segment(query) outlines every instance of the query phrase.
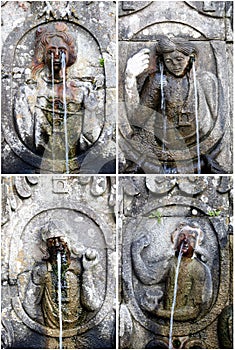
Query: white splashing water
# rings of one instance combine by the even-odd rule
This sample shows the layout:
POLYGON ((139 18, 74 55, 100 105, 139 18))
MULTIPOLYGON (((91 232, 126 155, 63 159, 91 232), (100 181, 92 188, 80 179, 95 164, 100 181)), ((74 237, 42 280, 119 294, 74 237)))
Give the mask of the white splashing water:
POLYGON ((198 167, 197 165, 198 170, 198 174, 201 174, 201 168, 200 155, 200 151, 199 128, 198 108, 198 102, 197 85, 196 76, 195 63, 193 59, 192 64, 193 77, 194 85, 195 105, 195 114, 196 132, 196 139, 197 155, 197 159, 198 167))
POLYGON ((54 106, 55 108, 55 103, 54 80, 54 55, 55 54, 51 53, 51 68, 52 86, 52 127, 53 125, 52 134, 52 159, 53 165, 52 163, 53 169, 53 173, 55 170, 55 142, 54 138, 55 120, 55 111, 54 106))
POLYGON ((66 93, 66 57, 65 53, 62 53, 61 60, 62 67, 63 85, 63 98, 64 116, 64 126, 65 144, 65 155, 66 171, 67 175, 69 172, 69 168, 68 149, 68 141, 67 122, 67 112, 66 93))
POLYGON ((164 86, 164 76, 163 74, 164 66, 162 62, 161 61, 159 65, 160 69, 160 79, 161 97, 161 108, 163 119, 163 142, 162 147, 163 153, 165 150, 165 146, 166 132, 167 122, 165 112, 165 103, 164 86))
POLYGON ((62 349, 62 337, 63 333, 62 318, 62 300, 61 283, 61 254, 58 250, 57 255, 57 264, 58 282, 58 299, 59 317, 59 349, 62 349))
POLYGON ((174 311, 176 303, 177 292, 178 286, 178 279, 179 271, 182 255, 183 255, 182 250, 183 244, 182 244, 179 252, 177 264, 175 276, 174 290, 172 306, 171 311, 170 323, 169 340, 169 349, 173 349, 172 339, 173 331, 173 327, 174 311))
MULTIPOLYGON (((162 152, 165 153, 166 149, 165 143, 166 139, 167 121, 165 110, 165 104, 164 85, 164 76, 163 74, 164 70, 164 66, 162 62, 161 61, 159 65, 160 71, 160 80, 161 98, 161 109, 163 121, 163 137, 162 148, 162 152)), ((167 173, 167 166, 165 162, 164 161, 163 166, 164 173, 167 173)))

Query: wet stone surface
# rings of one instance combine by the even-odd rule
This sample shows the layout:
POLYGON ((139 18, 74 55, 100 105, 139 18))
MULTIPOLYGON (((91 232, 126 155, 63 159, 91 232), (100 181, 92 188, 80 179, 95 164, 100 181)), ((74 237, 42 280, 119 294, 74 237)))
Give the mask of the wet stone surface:
MULTIPOLYGON (((15 3, 7 2, 2 6, 3 30, 3 79, 4 91, 3 96, 2 141, 2 160, 3 173, 103 173, 102 167, 115 159, 115 142, 113 134, 115 127, 115 63, 115 4, 105 2, 93 3, 81 2, 66 2, 55 2, 35 2, 15 3), (10 10, 15 14, 17 26, 9 27, 7 20, 10 10), (64 53, 64 70, 62 60, 64 53)), ((115 173, 115 167, 109 166, 109 173, 115 173)))
POLYGON ((114 210, 115 198, 115 178, 101 177, 82 177, 81 181, 75 177, 64 177, 59 175, 39 177, 4 177, 2 184, 3 201, 2 226, 2 246, 4 251, 2 275, 2 322, 3 326, 2 343, 4 348, 59 348, 59 338, 62 330, 62 348, 115 348, 115 263, 116 259, 114 210))
POLYGON ((232 348, 232 316, 231 312, 232 304, 232 238, 231 234, 232 212, 232 201, 231 197, 232 177, 166 177, 160 176, 134 177, 120 177, 120 224, 122 228, 120 239, 122 252, 122 278, 120 282, 121 305, 120 310, 120 340, 121 348, 169 348, 171 341, 174 348, 201 348, 205 349, 218 348, 232 348), (173 320, 171 314, 175 294, 175 302, 173 320), (172 339, 168 338, 172 324, 172 339), (178 279, 175 278, 178 265, 178 279), (179 266, 179 257, 182 254, 179 266))
POLYGON ((232 139, 231 116, 232 111, 230 107, 232 84, 230 73, 230 58, 229 49, 231 42, 231 2, 200 2, 165 2, 161 4, 155 2, 147 2, 145 7, 139 2, 123 2, 120 7, 119 32, 119 49, 122 54, 119 60, 119 100, 122 107, 119 118, 120 134, 120 144, 123 154, 120 158, 120 173, 150 174, 154 173, 167 174, 182 173, 189 174, 223 174, 232 172, 232 139))

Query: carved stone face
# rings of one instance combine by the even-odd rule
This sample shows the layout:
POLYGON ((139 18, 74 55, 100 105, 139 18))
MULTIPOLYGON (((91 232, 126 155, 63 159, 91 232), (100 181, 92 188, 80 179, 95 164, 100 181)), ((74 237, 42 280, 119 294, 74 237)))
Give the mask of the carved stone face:
POLYGON ((165 64, 170 73, 177 77, 181 77, 185 75, 188 64, 189 64, 190 56, 187 56, 182 53, 178 51, 173 51, 175 52, 168 53, 163 55, 165 64))
POLYGON ((53 59, 54 71, 56 72, 60 71, 61 67, 61 60, 62 54, 63 52, 66 56, 66 65, 67 65, 69 57, 69 49, 68 45, 64 42, 62 38, 56 36, 51 38, 50 39, 45 49, 45 63, 48 67, 51 72, 51 67, 52 53, 53 55, 53 59))
POLYGON ((52 261, 56 261, 57 257, 57 252, 59 251, 62 253, 60 254, 65 254, 69 253, 69 251, 67 245, 67 244, 62 237, 52 237, 48 239, 47 240, 47 249, 50 256, 50 260, 52 261))
POLYGON ((191 258, 195 249, 197 241, 197 238, 198 234, 197 229, 193 229, 193 228, 188 226, 184 226, 179 232, 177 238, 176 244, 177 248, 178 253, 179 252, 182 245, 182 250, 183 256, 191 258))

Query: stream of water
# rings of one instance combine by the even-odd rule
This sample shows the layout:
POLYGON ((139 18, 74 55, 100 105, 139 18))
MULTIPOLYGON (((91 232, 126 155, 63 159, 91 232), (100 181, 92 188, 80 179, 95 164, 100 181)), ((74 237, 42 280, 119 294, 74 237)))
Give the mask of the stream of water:
POLYGON ((197 85, 196 76, 195 63, 193 59, 192 63, 192 67, 194 84, 195 103, 195 114, 196 132, 196 137, 197 155, 197 159, 198 167, 197 165, 198 170, 198 174, 201 174, 201 170, 200 153, 200 148, 199 131, 199 127, 198 110, 198 102, 197 85))
POLYGON ((54 87, 55 89, 54 80, 54 55, 55 54, 51 53, 51 70, 52 88, 52 161, 53 173, 55 170, 55 138, 54 134, 55 130, 55 94, 54 87))
POLYGON ((64 127, 65 145, 65 154, 66 170, 67 175, 69 172, 69 168, 68 149, 68 141, 67 122, 67 112, 66 93, 66 57, 65 53, 62 53, 61 58, 62 69, 63 83, 63 98, 64 116, 64 127))
POLYGON ((177 292, 178 286, 178 278, 180 266, 182 255, 183 255, 182 250, 183 244, 182 244, 179 252, 177 264, 175 276, 174 291, 172 306, 171 311, 170 323, 169 340, 169 349, 173 349, 172 339, 173 331, 173 327, 174 311, 176 303, 177 292))
POLYGON ((164 86, 164 77, 163 73, 164 67, 163 63, 160 63, 159 68, 160 66, 160 79, 161 97, 161 109, 163 120, 163 138, 162 151, 165 152, 165 148, 166 130, 167 124, 165 112, 165 103, 164 86))
MULTIPOLYGON (((162 62, 161 61, 159 65, 160 69, 160 80, 161 98, 161 108, 163 123, 163 132, 162 152, 165 153, 166 149, 165 143, 166 139, 167 121, 165 110, 165 104, 164 85, 164 76, 163 74, 164 70, 164 66, 162 62)), ((164 161, 163 166, 164 173, 166 173, 167 169, 167 166, 164 161)))
POLYGON ((58 299, 59 317, 59 349, 62 349, 62 335, 63 331, 62 322, 62 300, 61 283, 61 254, 58 250, 57 255, 57 263, 58 281, 58 299))

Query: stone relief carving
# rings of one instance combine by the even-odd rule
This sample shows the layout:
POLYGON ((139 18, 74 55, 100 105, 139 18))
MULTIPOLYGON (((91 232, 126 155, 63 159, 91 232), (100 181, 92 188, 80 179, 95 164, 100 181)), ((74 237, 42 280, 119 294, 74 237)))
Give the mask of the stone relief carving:
MULTIPOLYGON (((169 337, 176 280, 177 273, 177 292, 175 302, 173 321, 173 336, 172 341, 174 348, 217 348, 220 341, 229 342, 229 337, 223 336, 219 339, 216 332, 218 317, 229 302, 230 268, 229 257, 232 253, 229 241, 231 213, 229 207, 230 200, 229 193, 231 189, 231 177, 177 177, 172 176, 160 177, 146 176, 148 177, 137 177, 120 178, 121 188, 121 203, 119 208, 122 222, 122 240, 123 244, 122 257, 122 311, 131 317, 124 319, 120 319, 123 336, 123 349, 127 343, 129 348, 169 348, 170 341, 169 337), (182 254, 180 266, 178 257, 182 254)), ((221 317, 221 329, 229 330, 230 314, 225 312, 221 317)))
POLYGON ((23 199, 28 198, 32 195, 32 187, 38 183, 38 176, 28 176, 26 177, 5 177, 2 184, 2 218, 1 216, 2 225, 6 223, 10 219, 11 213, 17 209, 19 199, 17 198, 18 196, 23 199))
POLYGON ((229 35, 229 11, 223 2, 185 2, 165 3, 158 7, 156 2, 152 2, 147 8, 141 10, 137 13, 124 15, 120 11, 120 41, 119 45, 123 56, 120 60, 120 72, 121 78, 119 82, 121 112, 119 117, 120 137, 120 146, 123 152, 120 158, 120 172, 125 173, 210 173, 231 173, 232 157, 229 165, 222 160, 231 155, 227 146, 228 140, 226 135, 230 133, 230 110, 229 103, 231 83, 227 84, 229 77, 228 71, 223 67, 225 60, 230 63, 230 54, 223 58, 222 49, 230 42, 229 35), (222 158, 222 154, 228 155, 222 158))
POLYGON ((130 1, 121 1, 119 4, 119 16, 124 16, 131 13, 131 14, 144 8, 150 5, 151 3, 151 1, 134 1, 136 2, 130 1))
MULTIPOLYGON (((218 84, 216 76, 209 72, 202 72, 197 77, 197 95, 195 95, 195 85, 192 67, 194 61, 197 62, 198 50, 195 45, 179 38, 171 39, 165 36, 161 36, 156 39, 157 71, 149 75, 145 80, 142 86, 138 88, 137 78, 149 68, 150 62, 150 49, 144 49, 141 50, 128 60, 126 69, 125 92, 125 100, 131 124, 138 126, 133 131, 132 139, 143 143, 154 152, 158 153, 159 157, 166 166, 171 168, 169 172, 177 172, 174 160, 171 156, 176 150, 183 150, 195 146, 199 140, 205 140, 206 136, 211 132, 215 124, 218 114, 218 84), (147 107, 143 118, 143 109, 140 110, 141 116, 138 116, 138 105, 140 104, 147 107), (200 129, 197 129, 196 112, 199 116, 198 124, 200 129), (197 113, 195 110, 195 98, 197 105, 197 113), (158 112, 155 116, 151 110, 158 112)), ((222 171, 213 159, 207 158, 216 173, 222 171)), ((202 158, 199 165, 195 164, 196 171, 201 171, 202 158)), ((203 155, 204 158, 208 156, 203 155)))
POLYGON ((77 167, 75 157, 94 143, 99 137, 101 130, 101 122, 97 116, 96 112, 97 108, 97 100, 92 81, 73 80, 68 78, 65 83, 63 78, 61 60, 62 55, 65 54, 66 68, 65 74, 67 77, 67 69, 73 65, 77 58, 77 52, 75 41, 66 24, 59 22, 54 24, 38 28, 36 32, 36 41, 32 69, 32 75, 33 81, 23 87, 16 96, 15 103, 15 117, 19 134, 20 134, 22 141, 38 154, 42 155, 46 152, 48 158, 51 158, 55 168, 59 169, 55 162, 65 159, 65 142, 67 137, 68 147, 68 158, 76 165, 70 165, 71 170, 77 167), (65 121, 64 116, 65 112, 67 117, 67 136, 65 130, 65 121), (66 83, 66 106, 64 103, 64 87, 66 83))
POLYGON ((64 177, 59 175, 51 177, 15 177, 15 182, 9 182, 6 176, 3 181, 7 189, 6 195, 7 201, 13 192, 16 204, 3 226, 4 236, 2 247, 4 251, 2 278, 2 287, 3 309, 2 320, 4 329, 3 342, 6 347, 57 348, 60 334, 60 309, 62 317, 63 347, 72 348, 90 348, 110 346, 114 346, 113 330, 115 317, 113 312, 114 300, 114 287, 112 273, 115 252, 112 229, 114 227, 113 208, 110 204, 111 187, 114 181, 104 177, 83 177, 81 182, 75 177, 64 177), (59 271, 59 263, 58 256, 61 256, 61 275, 59 271), (58 301, 61 300, 61 310, 58 301), (61 299, 59 291, 61 285, 61 299))
POLYGON ((58 5, 58 2, 54 1, 44 1, 45 5, 45 6, 42 10, 38 15, 39 18, 43 16, 45 16, 47 20, 49 20, 51 16, 54 19, 58 20, 59 19, 69 18, 73 16, 78 17, 75 10, 74 9, 71 5, 69 1, 61 1, 58 5))
POLYGON ((3 76, 4 78, 3 109, 2 127, 3 133, 3 173, 85 173, 113 173, 115 160, 114 117, 115 81, 114 66, 115 38, 114 27, 115 7, 114 3, 76 2, 48 2, 27 2, 28 9, 26 13, 19 9, 16 3, 7 2, 3 8, 5 17, 9 11, 16 11, 16 20, 20 18, 20 29, 4 22, 3 76), (102 16, 102 23, 97 19, 102 16))
POLYGON ((186 1, 187 4, 192 7, 198 11, 199 11, 205 15, 212 16, 223 16, 224 12, 224 7, 226 6, 225 2, 218 2, 218 3, 214 1, 202 1, 198 2, 192 1, 186 1))
POLYGON ((95 289, 95 281, 100 273, 98 252, 93 249, 87 249, 84 253, 73 251, 68 248, 69 243, 63 232, 51 220, 40 229, 42 240, 47 247, 46 254, 41 262, 37 263, 33 268, 28 285, 24 294, 23 306, 28 315, 36 321, 52 328, 59 329, 58 291, 57 252, 59 251, 61 255, 62 265, 62 273, 61 277, 62 289, 62 307, 63 329, 70 329, 76 327, 84 318, 85 311, 94 311, 100 308, 103 301, 99 290, 95 289))
POLYGON ((209 309, 212 299, 213 290, 211 273, 206 264, 208 252, 199 248, 203 239, 203 231, 196 225, 184 223, 180 223, 172 234, 172 239, 176 256, 169 257, 169 259, 152 262, 152 266, 147 266, 141 257, 142 250, 149 245, 150 241, 146 235, 142 236, 132 243, 131 249, 134 271, 142 283, 149 286, 141 300, 141 307, 146 310, 154 314, 158 317, 170 319, 172 303, 174 291, 174 284, 177 261, 177 255, 182 247, 183 254, 178 279, 178 288, 179 292, 177 295, 176 306, 174 314, 174 319, 179 321, 192 320, 197 318, 209 309), (163 284, 165 289, 160 288, 163 284), (200 259, 197 255, 200 254, 200 259))

